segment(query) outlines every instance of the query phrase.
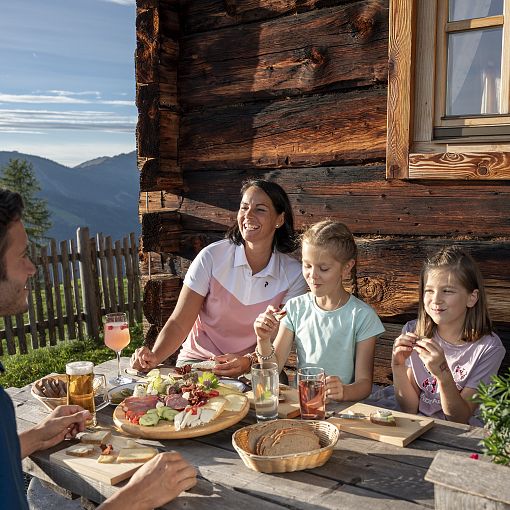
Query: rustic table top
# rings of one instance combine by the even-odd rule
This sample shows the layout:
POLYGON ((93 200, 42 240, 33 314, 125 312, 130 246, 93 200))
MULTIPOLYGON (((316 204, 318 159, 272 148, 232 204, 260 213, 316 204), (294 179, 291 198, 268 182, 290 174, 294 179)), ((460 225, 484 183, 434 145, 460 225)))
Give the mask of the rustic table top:
MULTIPOLYGON (((428 431, 405 448, 390 445, 342 432, 331 458, 324 466, 311 470, 273 475, 255 472, 247 468, 232 446, 231 435, 237 428, 256 422, 251 410, 247 417, 237 425, 217 433, 192 439, 152 441, 143 441, 162 450, 177 450, 199 471, 199 483, 193 490, 182 495, 164 508, 225 509, 259 509, 263 504, 266 509, 335 509, 340 508, 349 509, 376 508, 380 510, 416 510, 422 508, 434 508, 434 489, 432 483, 425 481, 425 474, 437 451, 446 450, 468 453, 480 451, 479 442, 484 429, 439 421, 428 431)), ((122 483, 117 486, 110 486, 76 474, 62 466, 49 463, 49 455, 61 447, 37 453, 23 462, 24 471, 95 502, 100 502, 115 492, 122 483)), ((44 407, 30 396, 30 387, 7 389, 16 407, 18 431, 23 430, 40 421, 46 414, 44 407)), ((112 360, 97 366, 96 373, 105 373, 109 377, 116 372, 116 361, 112 360)), ((97 413, 101 425, 112 425, 112 406, 97 413)), ((328 409, 340 410, 351 404, 331 404, 328 409)), ((123 366, 127 366, 129 358, 123 358, 123 366)))

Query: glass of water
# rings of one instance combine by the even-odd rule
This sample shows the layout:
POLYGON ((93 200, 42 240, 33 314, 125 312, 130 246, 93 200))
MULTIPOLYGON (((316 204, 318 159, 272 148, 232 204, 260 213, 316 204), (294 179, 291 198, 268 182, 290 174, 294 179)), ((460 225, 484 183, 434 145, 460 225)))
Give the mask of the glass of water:
POLYGON ((257 363, 252 365, 251 372, 255 406, 256 417, 258 422, 277 419, 278 415, 279 381, 279 373, 277 363, 269 362, 257 363))

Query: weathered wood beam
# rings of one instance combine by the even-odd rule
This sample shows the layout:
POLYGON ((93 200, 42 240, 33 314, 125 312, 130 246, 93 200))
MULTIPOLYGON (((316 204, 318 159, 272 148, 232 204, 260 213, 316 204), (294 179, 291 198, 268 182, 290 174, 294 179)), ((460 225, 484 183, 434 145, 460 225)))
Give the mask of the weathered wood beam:
MULTIPOLYGON (((386 136, 386 89, 382 87, 369 90, 292 99, 273 102, 248 104, 211 109, 204 112, 195 112, 181 117, 179 163, 184 171, 203 169, 237 169, 294 167, 306 165, 310 166, 379 160, 384 159, 386 136)), ((161 138, 168 137, 166 131, 172 123, 165 112, 161 112, 161 138)))
POLYGON ((176 305, 180 290, 182 286, 182 281, 178 276, 170 275, 157 275, 149 279, 146 277, 142 278, 142 283, 144 287, 143 296, 143 311, 146 318, 149 323, 161 326, 164 324, 176 305))
MULTIPOLYGON (((179 69, 179 85, 181 92, 181 107, 218 105, 281 97, 288 97, 310 93, 370 86, 387 81, 387 67, 388 13, 384 5, 369 1, 365 1, 341 7, 319 10, 263 23, 253 23, 184 38, 181 42, 181 59, 179 69)), ((163 64, 160 70, 163 82, 166 72, 163 64)))
POLYGON ((152 213, 144 214, 142 218, 142 229, 143 245, 141 248, 146 252, 152 252, 173 253, 178 252, 180 245, 180 239, 182 230, 180 214, 172 211, 161 213, 152 213))

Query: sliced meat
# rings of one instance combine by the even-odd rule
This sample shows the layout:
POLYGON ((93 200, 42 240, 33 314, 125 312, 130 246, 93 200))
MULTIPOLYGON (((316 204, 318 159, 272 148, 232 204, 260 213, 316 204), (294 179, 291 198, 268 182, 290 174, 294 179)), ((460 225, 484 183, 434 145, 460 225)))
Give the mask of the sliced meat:
POLYGON ((158 396, 152 396, 138 397, 130 396, 125 399, 122 403, 122 409, 125 411, 123 412, 132 411, 138 414, 139 413, 144 413, 148 410, 156 407, 156 405, 159 400, 158 396))
POLYGON ((179 411, 181 411, 189 404, 188 400, 182 397, 182 395, 178 394, 174 394, 172 395, 168 395, 164 397, 164 401, 165 405, 179 411))

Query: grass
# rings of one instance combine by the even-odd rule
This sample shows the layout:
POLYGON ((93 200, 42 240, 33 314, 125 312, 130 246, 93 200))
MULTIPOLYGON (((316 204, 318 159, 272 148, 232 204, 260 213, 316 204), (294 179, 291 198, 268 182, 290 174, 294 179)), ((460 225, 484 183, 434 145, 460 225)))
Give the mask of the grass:
MULTIPOLYGON (((65 373, 65 366, 67 362, 82 360, 92 361, 96 364, 115 358, 115 353, 101 342, 91 339, 81 341, 77 340, 62 342, 55 346, 40 348, 32 351, 27 354, 17 354, 3 357, 2 362, 6 372, 0 376, 0 384, 4 387, 22 387, 51 372, 65 373)), ((142 345, 143 341, 142 325, 138 324, 130 329, 131 335, 131 342, 122 352, 122 356, 130 356, 136 348, 142 345)))

